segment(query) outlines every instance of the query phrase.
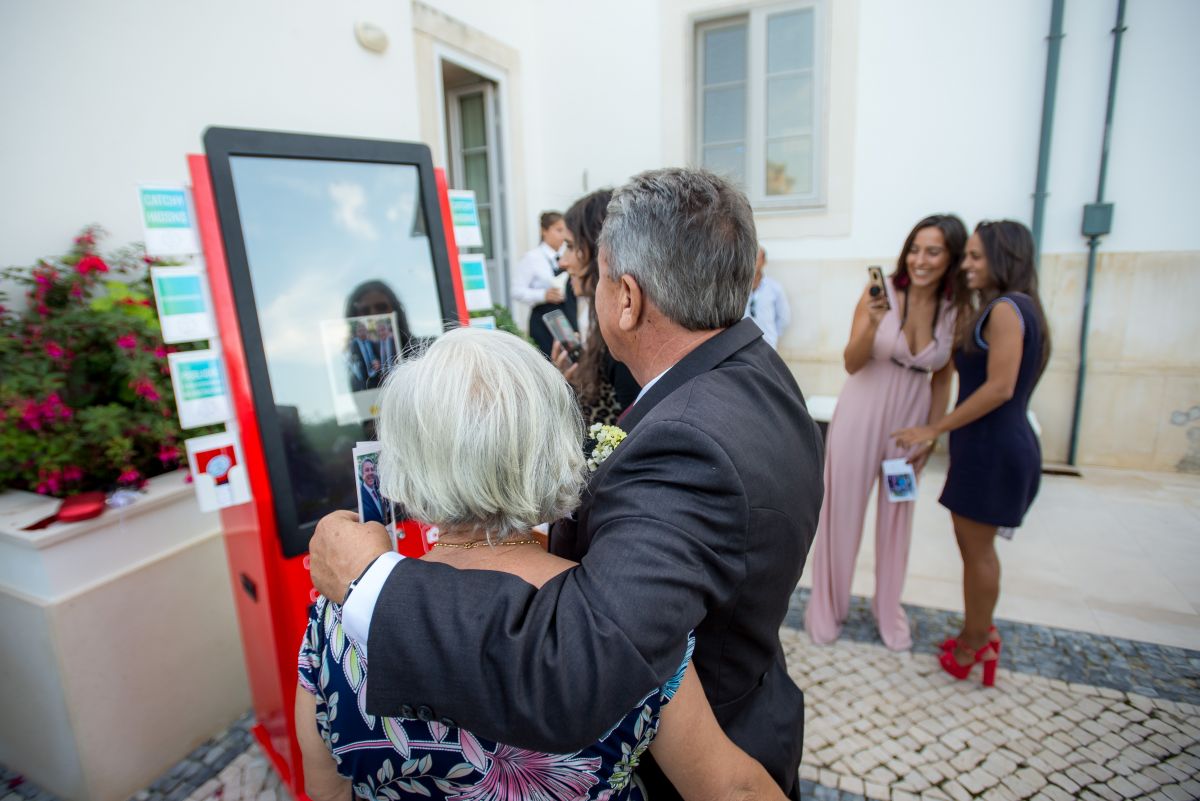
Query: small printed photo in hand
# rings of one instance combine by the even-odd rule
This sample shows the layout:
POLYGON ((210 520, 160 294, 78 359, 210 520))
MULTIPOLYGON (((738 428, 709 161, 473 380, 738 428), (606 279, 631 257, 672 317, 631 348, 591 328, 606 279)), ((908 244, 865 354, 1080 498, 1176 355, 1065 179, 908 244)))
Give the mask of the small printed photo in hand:
POLYGON ((882 464, 883 480, 886 482, 889 502, 908 502, 915 501, 917 496, 917 485, 915 472, 912 465, 908 463, 905 458, 884 460, 882 464))
POLYGON ((353 450, 353 456, 360 522, 366 523, 375 522, 379 523, 387 529, 394 551, 396 544, 396 515, 393 503, 384 497, 380 492, 379 461, 380 444, 376 442, 359 442, 353 450))
POLYGON ((321 337, 328 378, 334 400, 334 412, 339 425, 353 424, 377 417, 380 388, 390 369, 402 359, 395 312, 390 313, 320 321, 321 337))

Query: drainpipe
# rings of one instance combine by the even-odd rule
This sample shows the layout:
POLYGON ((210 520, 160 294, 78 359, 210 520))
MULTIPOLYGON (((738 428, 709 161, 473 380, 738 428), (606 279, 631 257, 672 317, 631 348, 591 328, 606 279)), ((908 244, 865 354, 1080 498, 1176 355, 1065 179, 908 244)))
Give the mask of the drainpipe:
POLYGON ((1053 0, 1047 57, 1043 104, 1032 222, 1035 257, 1040 260, 1042 235, 1044 223, 1046 192, 1057 84, 1063 25, 1065 0, 1053 0))
POLYGON ((1113 212, 1113 204, 1104 202, 1104 195, 1121 46, 1122 38, 1126 28, 1124 22, 1126 0, 1118 0, 1117 19, 1113 30, 1114 38, 1096 201, 1084 207, 1082 234, 1088 238, 1088 253, 1079 347, 1079 363, 1069 448, 1068 463, 1074 467, 1076 463, 1078 440, 1086 373, 1088 336, 1090 324, 1090 310, 1097 254, 1101 236, 1110 232, 1113 212))

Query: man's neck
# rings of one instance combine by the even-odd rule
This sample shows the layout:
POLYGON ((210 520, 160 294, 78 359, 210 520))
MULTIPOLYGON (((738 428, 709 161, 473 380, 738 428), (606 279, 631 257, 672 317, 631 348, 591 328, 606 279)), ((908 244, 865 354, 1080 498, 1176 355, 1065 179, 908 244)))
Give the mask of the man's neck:
POLYGON ((662 321, 658 323, 651 323, 652 330, 643 335, 635 347, 635 353, 626 364, 640 385, 644 385, 676 364, 706 341, 720 333, 725 329, 715 329, 700 331, 691 331, 673 323, 662 321))

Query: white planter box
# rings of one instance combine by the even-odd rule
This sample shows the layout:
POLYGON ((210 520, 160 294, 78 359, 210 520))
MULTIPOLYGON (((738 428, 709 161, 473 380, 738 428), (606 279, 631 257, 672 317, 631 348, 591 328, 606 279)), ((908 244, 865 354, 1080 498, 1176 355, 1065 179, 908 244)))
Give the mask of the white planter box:
POLYGON ((151 480, 143 497, 134 505, 74 524, 54 524, 37 532, 20 529, 54 512, 59 502, 30 492, 0 492, 0 666, 0 761, 63 798, 84 801, 122 801, 158 777, 193 748, 242 714, 250 704, 218 515, 200 513, 182 470, 151 480))

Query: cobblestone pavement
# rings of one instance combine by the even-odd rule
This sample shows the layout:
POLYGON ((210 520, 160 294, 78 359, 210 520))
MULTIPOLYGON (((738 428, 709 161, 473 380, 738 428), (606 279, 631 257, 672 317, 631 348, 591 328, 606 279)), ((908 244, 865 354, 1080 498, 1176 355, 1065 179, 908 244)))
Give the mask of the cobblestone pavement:
POLYGON ((1200 706, 1001 669, 994 689, 981 688, 978 669, 969 681, 958 682, 942 673, 931 654, 893 653, 882 646, 844 640, 831 647, 814 647, 803 633, 785 629, 783 636, 790 672, 806 694, 806 725, 801 777, 811 783, 809 798, 963 801, 975 798, 999 801, 1033 798, 1117 800, 1139 798, 1200 799, 1200 706))
MULTIPOLYGON (((1029 624, 996 620, 1004 645, 1004 666, 1020 672, 1077 683, 1200 704, 1200 652, 1175 647, 1029 624)), ((934 653, 945 638, 958 632, 962 624, 961 614, 944 610, 906 605, 916 653, 934 653)), ((855 596, 842 631, 842 640, 881 644, 867 598, 855 596)), ((810 591, 799 587, 793 595, 785 622, 786 627, 803 629, 803 617, 810 591)))
MULTIPOLYGON (((977 670, 970 681, 957 682, 942 673, 933 656, 938 641, 959 629, 960 616, 941 610, 907 607, 917 643, 912 653, 892 653, 880 644, 866 599, 855 598, 841 640, 833 646, 814 647, 800 629, 807 590, 798 590, 782 634, 791 673, 806 693, 805 749, 800 779, 803 798, 821 801, 944 801, 1037 799, 1041 801, 1150 799, 1172 801, 1200 798, 1200 652, 1019 623, 998 622, 1005 646, 995 689, 981 688, 977 670)), ((289 801, 289 796, 250 733, 249 714, 182 761, 132 801, 289 801)), ((0 801, 57 801, 54 797, 0 765, 0 801)))

